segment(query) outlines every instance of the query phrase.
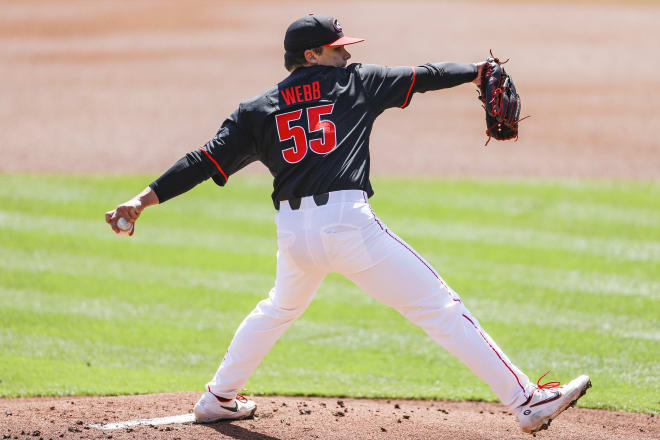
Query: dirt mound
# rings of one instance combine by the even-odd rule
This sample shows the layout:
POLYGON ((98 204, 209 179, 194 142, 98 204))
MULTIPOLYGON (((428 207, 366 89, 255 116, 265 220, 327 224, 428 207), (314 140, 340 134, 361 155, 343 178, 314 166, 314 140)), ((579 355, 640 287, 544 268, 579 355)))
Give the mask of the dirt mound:
MULTIPOLYGON (((144 419, 161 418, 189 413, 200 394, 195 392, 131 396, 0 399, 0 434, 7 439, 85 439, 96 438, 129 439, 140 438, 178 440, 196 440, 202 438, 242 439, 449 439, 531 439, 529 435, 521 432, 515 419, 505 407, 496 403, 398 400, 263 396, 254 398, 259 407, 254 419, 205 425, 187 423, 132 425, 110 430, 91 426, 144 419)), ((650 415, 587 409, 570 409, 555 420, 549 430, 538 433, 537 437, 584 440, 593 439, 660 439, 660 428, 657 417, 650 415)))

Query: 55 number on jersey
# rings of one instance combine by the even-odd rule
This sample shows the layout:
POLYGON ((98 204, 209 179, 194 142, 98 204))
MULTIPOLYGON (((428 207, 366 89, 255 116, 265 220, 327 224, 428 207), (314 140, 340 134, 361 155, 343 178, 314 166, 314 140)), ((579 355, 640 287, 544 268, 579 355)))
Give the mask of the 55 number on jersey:
POLYGON ((323 116, 327 117, 332 114, 334 108, 334 104, 327 104, 318 106, 310 107, 276 115, 276 125, 279 139, 281 143, 293 138, 295 146, 284 149, 282 153, 284 160, 289 163, 296 163, 302 161, 309 150, 322 155, 328 154, 334 150, 337 144, 336 137, 335 124, 331 121, 327 119, 320 119, 323 116), (313 139, 308 141, 308 135, 322 130, 322 139, 313 139), (307 126, 305 130, 300 120, 304 109, 306 111, 307 119, 307 126))

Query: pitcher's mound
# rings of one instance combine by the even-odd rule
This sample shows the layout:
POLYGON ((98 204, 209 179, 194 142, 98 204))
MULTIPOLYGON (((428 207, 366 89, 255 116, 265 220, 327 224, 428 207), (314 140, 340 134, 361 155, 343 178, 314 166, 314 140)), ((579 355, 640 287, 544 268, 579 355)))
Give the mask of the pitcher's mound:
MULTIPOLYGON (((174 393, 132 396, 0 399, 0 433, 6 439, 134 439, 193 440, 208 439, 401 439, 531 439, 530 435, 522 433, 513 415, 502 405, 493 403, 404 400, 261 396, 255 398, 258 408, 254 419, 205 425, 192 424, 191 409, 201 393, 195 392, 174 393)), ((554 420, 548 431, 537 434, 538 438, 585 439, 660 439, 658 420, 654 415, 583 409, 570 409, 554 420)))

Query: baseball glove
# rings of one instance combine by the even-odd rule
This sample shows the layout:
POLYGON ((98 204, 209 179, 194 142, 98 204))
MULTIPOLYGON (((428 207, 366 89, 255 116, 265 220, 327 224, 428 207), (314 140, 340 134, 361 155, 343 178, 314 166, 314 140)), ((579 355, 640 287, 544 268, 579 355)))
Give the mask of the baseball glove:
POLYGON ((512 79, 501 66, 509 60, 502 62, 497 58, 490 51, 491 57, 486 60, 486 64, 483 69, 479 91, 479 99, 482 103, 486 113, 487 139, 486 146, 492 137, 498 140, 518 139, 518 125, 521 108, 521 100, 516 90, 512 79))

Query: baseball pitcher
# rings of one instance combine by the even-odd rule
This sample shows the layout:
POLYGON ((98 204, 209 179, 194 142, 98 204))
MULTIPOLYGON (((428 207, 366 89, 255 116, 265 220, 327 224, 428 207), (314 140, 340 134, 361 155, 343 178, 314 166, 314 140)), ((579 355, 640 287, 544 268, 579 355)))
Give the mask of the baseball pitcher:
POLYGON ((416 94, 472 83, 479 85, 489 62, 466 64, 449 62, 431 63, 413 67, 389 67, 356 63, 346 65, 351 56, 345 47, 364 40, 345 36, 338 20, 326 15, 308 15, 293 22, 286 31, 284 41, 284 64, 290 75, 262 94, 240 104, 206 145, 185 155, 137 196, 106 213, 106 220, 117 234, 122 230, 116 225, 121 217, 134 224, 145 207, 168 201, 210 178, 218 185, 225 186, 230 176, 255 160, 263 163, 274 177, 272 199, 276 213, 278 254, 274 287, 239 326, 223 360, 194 409, 195 418, 200 424, 253 416, 257 404, 237 393, 280 336, 305 310, 327 273, 340 272, 371 296, 396 309, 409 320, 421 327, 431 338, 454 355, 490 386, 499 399, 515 413, 524 432, 532 433, 547 428, 551 420, 581 397, 591 385, 589 376, 581 376, 561 387, 558 382, 534 383, 507 357, 432 266, 378 217, 368 201, 374 194, 370 181, 369 137, 375 120, 387 108, 407 108, 416 94))

